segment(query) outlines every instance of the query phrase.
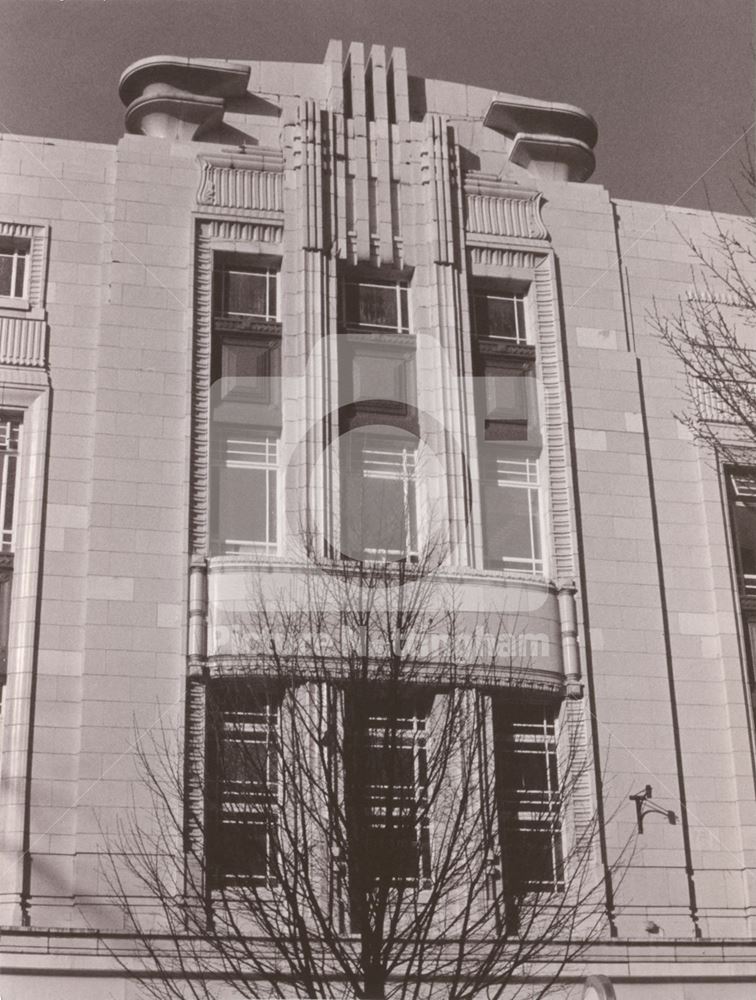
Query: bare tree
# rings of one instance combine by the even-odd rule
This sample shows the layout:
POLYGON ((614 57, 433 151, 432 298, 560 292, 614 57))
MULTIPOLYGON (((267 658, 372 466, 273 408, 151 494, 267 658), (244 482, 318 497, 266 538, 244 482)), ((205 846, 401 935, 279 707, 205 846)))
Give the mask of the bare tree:
POLYGON ((205 677, 206 733, 201 753, 174 753, 167 738, 143 749, 141 763, 154 808, 153 822, 134 816, 124 822, 109 857, 112 889, 145 953, 139 979, 154 998, 266 997, 447 998, 545 996, 597 935, 603 924, 603 882, 592 853, 597 821, 584 804, 587 776, 584 737, 570 705, 527 686, 528 671, 512 657, 513 640, 500 618, 465 619, 451 586, 441 585, 439 560, 427 554, 414 563, 324 562, 296 581, 296 595, 261 585, 236 628, 235 653, 205 677))
MULTIPOLYGON (((657 306, 651 322, 680 364, 685 376, 685 409, 678 415, 697 440, 726 462, 737 464, 744 461, 744 450, 756 444, 756 223, 749 213, 747 218, 725 221, 711 213, 712 236, 709 240, 695 241, 683 236, 695 262, 695 275, 690 292, 671 316, 657 306)), ((756 168, 750 155, 744 166, 745 189, 753 196, 756 192, 756 168)))

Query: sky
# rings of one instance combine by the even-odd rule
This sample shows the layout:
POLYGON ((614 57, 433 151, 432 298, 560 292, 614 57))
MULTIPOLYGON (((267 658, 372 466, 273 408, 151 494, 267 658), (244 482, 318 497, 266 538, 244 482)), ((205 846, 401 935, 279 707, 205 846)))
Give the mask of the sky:
POLYGON ((598 120, 597 169, 591 180, 606 186, 614 197, 742 213, 743 207, 737 195, 746 129, 754 138, 754 0, 402 0, 0 0, 0 131, 113 143, 123 134, 123 108, 116 93, 119 75, 131 62, 152 54, 278 61, 322 62, 329 37, 406 47, 409 74, 455 81, 534 98, 578 104, 598 120))

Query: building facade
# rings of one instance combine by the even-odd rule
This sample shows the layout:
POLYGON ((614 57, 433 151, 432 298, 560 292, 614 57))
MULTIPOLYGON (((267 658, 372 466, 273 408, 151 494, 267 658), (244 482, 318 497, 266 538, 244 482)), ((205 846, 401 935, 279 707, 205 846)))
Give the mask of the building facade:
POLYGON ((703 242, 717 230, 708 213, 622 201, 590 182, 598 128, 581 109, 409 75, 403 50, 331 42, 322 65, 154 57, 134 64, 120 78, 127 132, 116 146, 14 136, 0 138, 0 682, 0 993, 4 999, 136 997, 139 986, 111 954, 132 955, 102 865, 103 839, 132 799, 140 735, 160 724, 187 734, 187 754, 204 754, 208 692, 231 674, 251 580, 263 566, 270 587, 303 577, 312 538, 323 558, 410 562, 438 538, 465 612, 500 615, 521 689, 552 713, 537 747, 548 758, 553 723, 578 729, 592 763, 582 798, 600 819, 594 866, 605 875, 602 936, 564 977, 581 997, 627 1000, 740 1000, 756 983, 754 928, 756 789, 749 634, 752 627, 754 492, 744 471, 719 468, 678 422, 680 374, 648 318, 655 308, 672 314, 695 288, 689 241, 703 242))

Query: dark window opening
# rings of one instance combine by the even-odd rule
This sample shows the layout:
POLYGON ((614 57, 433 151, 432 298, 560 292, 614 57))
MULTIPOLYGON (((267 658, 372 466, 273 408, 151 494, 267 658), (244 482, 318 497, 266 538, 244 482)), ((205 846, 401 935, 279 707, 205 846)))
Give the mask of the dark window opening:
POLYGON ((430 878, 431 858, 429 824, 427 719, 429 699, 384 697, 378 691, 367 705, 365 699, 347 699, 345 725, 347 734, 345 763, 348 783, 347 820, 355 844, 350 852, 353 865, 352 880, 355 888, 379 884, 397 887, 418 887, 430 878))
POLYGON ((30 246, 29 240, 23 240, 0 238, 0 296, 15 298, 21 298, 25 296, 28 278, 30 246))
POLYGON ((208 753, 207 757, 209 774, 207 860, 211 887, 229 886, 247 882, 269 883, 274 879, 279 799, 279 700, 270 692, 262 689, 258 693, 248 684, 241 690, 232 683, 218 685, 209 698, 208 753))
POLYGON ((554 892, 564 888, 564 866, 561 826, 561 797, 558 772, 554 713, 550 706, 515 704, 497 699, 494 703, 494 724, 496 795, 498 811, 502 878, 506 891, 516 896, 525 892, 554 892))
POLYGON ((397 281, 357 277, 345 277, 342 282, 342 323, 348 329, 403 334, 410 333, 408 296, 409 284, 405 279, 397 281))
POLYGON ((488 289, 480 286, 473 288, 472 299, 473 328, 476 339, 488 338, 518 345, 527 344, 527 330, 525 321, 524 298, 522 294, 488 289))

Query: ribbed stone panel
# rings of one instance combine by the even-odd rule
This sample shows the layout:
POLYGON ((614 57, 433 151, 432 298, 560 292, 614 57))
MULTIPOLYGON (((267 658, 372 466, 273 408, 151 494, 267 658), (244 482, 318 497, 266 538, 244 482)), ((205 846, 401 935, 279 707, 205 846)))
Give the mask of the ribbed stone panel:
POLYGON ((548 233, 541 216, 542 195, 538 192, 521 189, 483 174, 470 172, 466 175, 464 185, 465 189, 466 227, 470 233, 507 236, 521 238, 548 239, 548 233))
POLYGON ((46 364, 46 326, 45 321, 6 316, 0 316, 0 364, 42 367, 46 364))
POLYGON ((201 179, 197 199, 199 204, 222 208, 228 208, 279 214, 283 212, 283 200, 282 159, 279 151, 266 154, 233 157, 212 156, 203 158, 201 179))

